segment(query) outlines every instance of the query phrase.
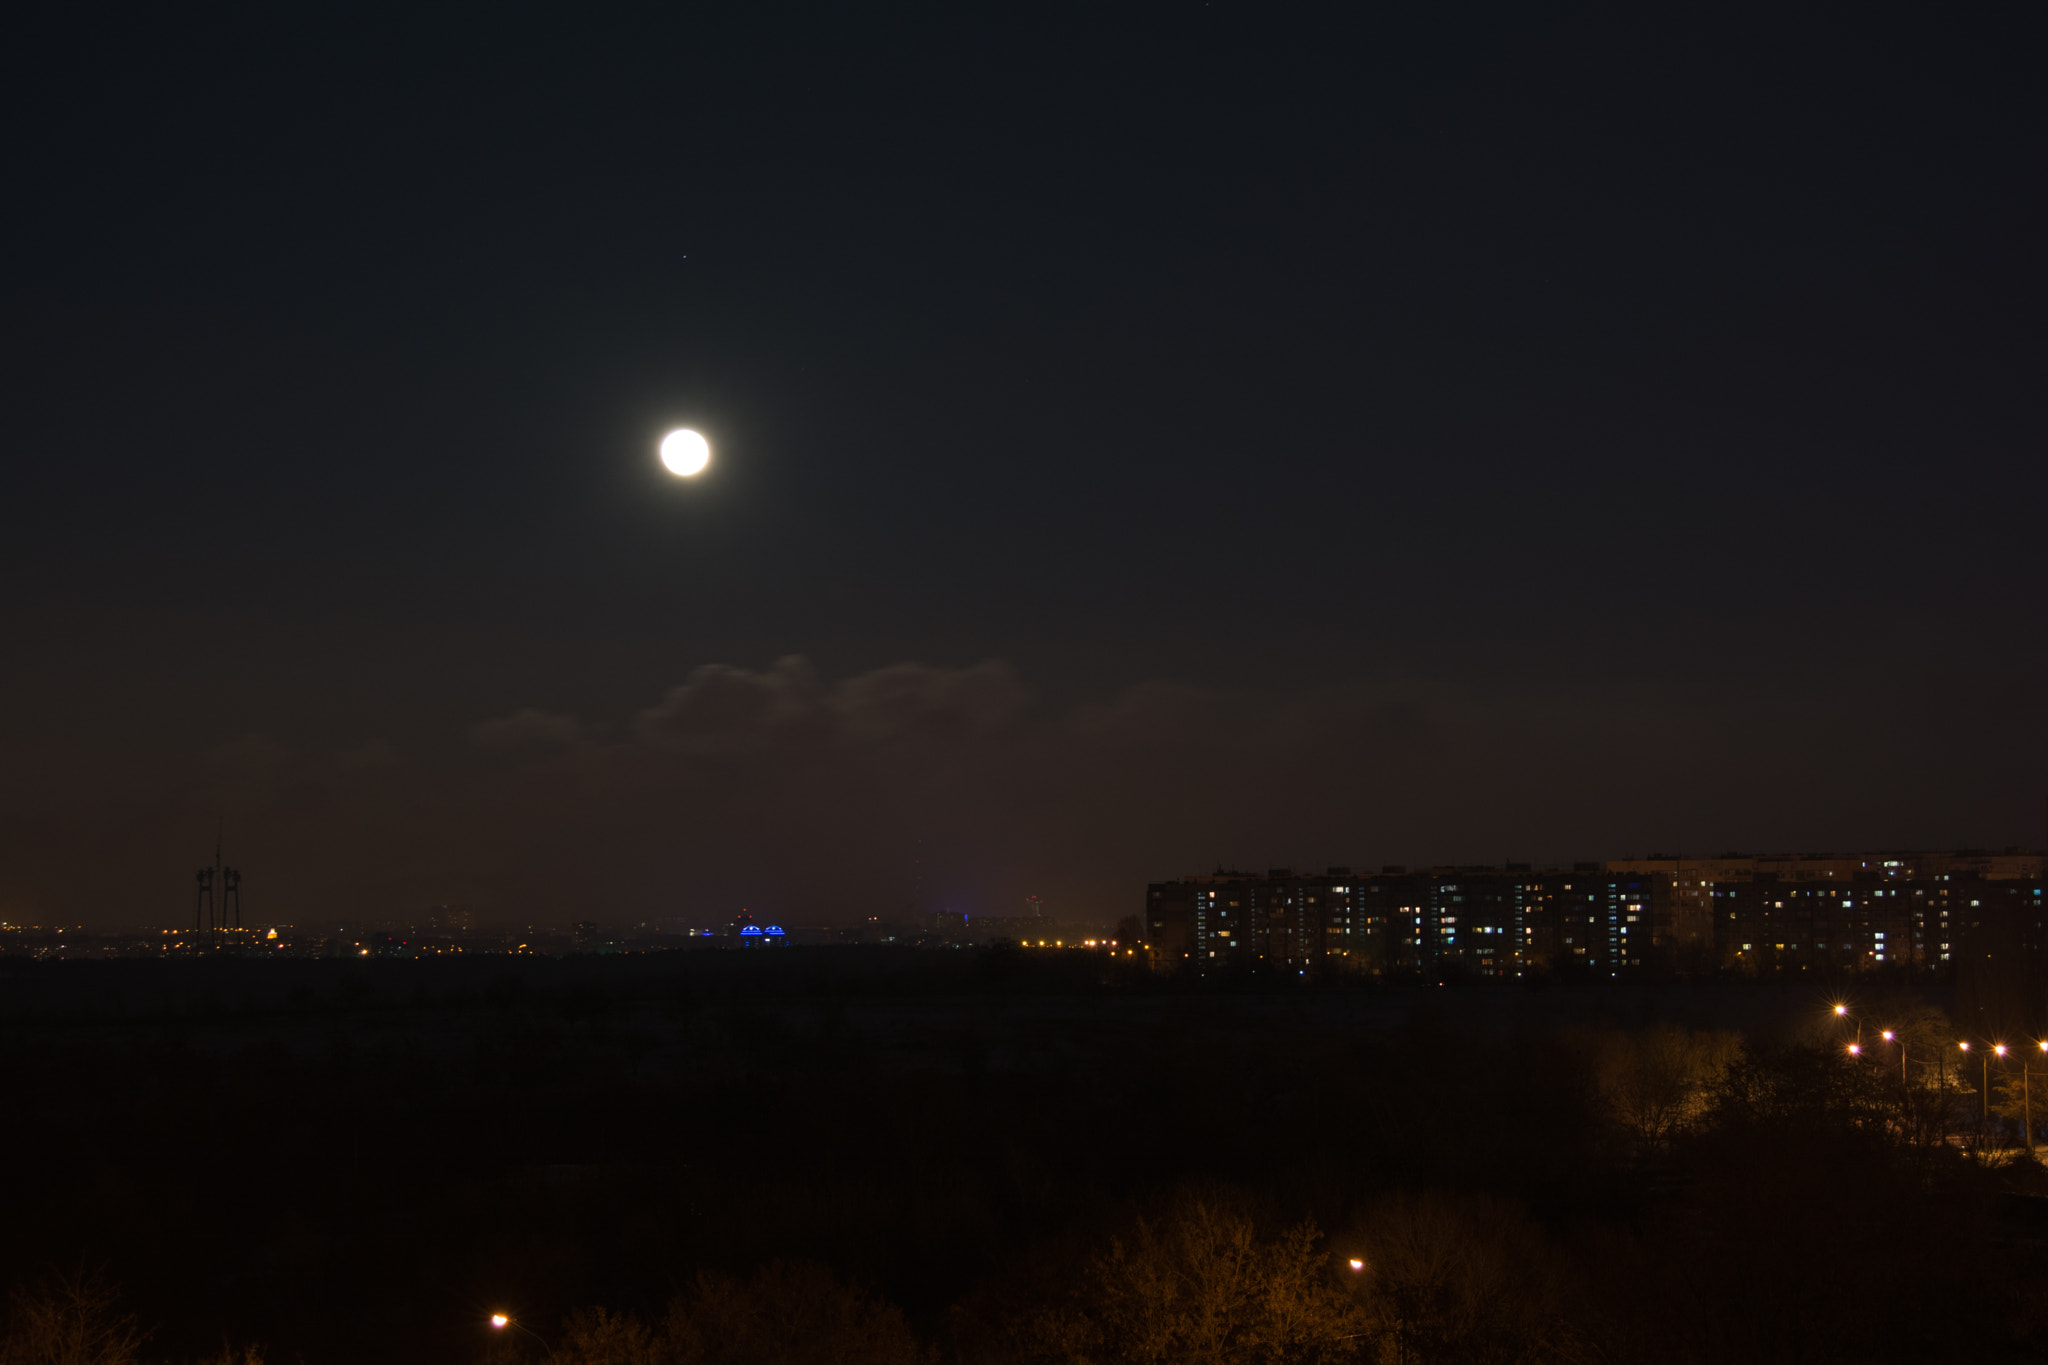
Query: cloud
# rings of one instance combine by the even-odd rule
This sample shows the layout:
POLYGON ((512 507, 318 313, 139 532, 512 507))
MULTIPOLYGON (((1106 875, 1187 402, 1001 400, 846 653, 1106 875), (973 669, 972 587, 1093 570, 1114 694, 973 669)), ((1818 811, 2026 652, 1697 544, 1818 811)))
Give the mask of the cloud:
POLYGON ((280 779, 297 765, 300 756, 263 734, 247 733, 205 752, 203 757, 206 768, 218 779, 246 783, 268 783, 280 779))
POLYGON ((525 708, 506 716, 489 719, 473 725, 469 731, 470 743, 480 749, 500 751, 535 745, 559 746, 574 743, 583 735, 582 723, 572 716, 555 714, 534 708, 525 708))
POLYGON ((404 760, 387 741, 380 739, 359 746, 338 750, 334 756, 335 767, 346 772, 395 768, 403 765, 404 760))
POLYGON ((813 667, 803 656, 783 657, 764 673, 714 664, 701 667, 637 717, 633 732, 639 740, 658 749, 703 756, 745 754, 819 730, 825 719, 825 696, 813 667))
POLYGON ((717 664, 703 667, 638 716, 633 731, 641 742, 668 752, 705 757, 756 754, 772 749, 903 740, 916 736, 955 737, 994 732, 1018 719, 1030 696, 1006 663, 993 660, 959 670, 906 662, 856 676, 826 689, 809 660, 792 654, 761 673, 717 664))
POLYGON ((967 669, 934 668, 914 663, 899 664, 848 679, 832 691, 831 706, 843 733, 852 739, 887 739, 918 732, 971 733, 995 731, 1017 720, 1029 703, 1029 694, 1006 663, 991 660, 967 669))

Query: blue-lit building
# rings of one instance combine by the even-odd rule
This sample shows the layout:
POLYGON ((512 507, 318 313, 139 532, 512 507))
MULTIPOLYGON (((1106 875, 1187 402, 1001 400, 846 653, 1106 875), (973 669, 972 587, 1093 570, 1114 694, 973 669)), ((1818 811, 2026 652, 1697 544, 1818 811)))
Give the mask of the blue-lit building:
POLYGON ((787 934, 781 925, 757 923, 749 911, 742 910, 733 920, 728 931, 728 945, 741 948, 760 948, 784 946, 787 942, 787 934))

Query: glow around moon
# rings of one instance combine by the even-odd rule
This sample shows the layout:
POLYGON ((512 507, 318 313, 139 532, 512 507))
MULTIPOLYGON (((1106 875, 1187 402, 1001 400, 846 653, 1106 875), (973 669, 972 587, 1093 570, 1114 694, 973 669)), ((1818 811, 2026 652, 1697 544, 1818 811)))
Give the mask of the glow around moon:
POLYGON ((706 439, 694 430, 678 429, 667 434, 660 443, 659 452, 662 463, 671 473, 680 477, 695 476, 707 468, 711 457, 710 447, 706 439))

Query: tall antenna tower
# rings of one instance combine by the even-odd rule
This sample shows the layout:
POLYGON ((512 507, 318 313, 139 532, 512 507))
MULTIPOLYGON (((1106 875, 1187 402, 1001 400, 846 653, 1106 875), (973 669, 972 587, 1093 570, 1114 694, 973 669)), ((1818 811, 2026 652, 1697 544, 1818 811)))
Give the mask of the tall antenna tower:
POLYGON ((242 927, 240 892, 241 872, 223 863, 224 816, 217 830, 215 861, 212 867, 203 867, 196 872, 195 932, 218 932, 242 927))

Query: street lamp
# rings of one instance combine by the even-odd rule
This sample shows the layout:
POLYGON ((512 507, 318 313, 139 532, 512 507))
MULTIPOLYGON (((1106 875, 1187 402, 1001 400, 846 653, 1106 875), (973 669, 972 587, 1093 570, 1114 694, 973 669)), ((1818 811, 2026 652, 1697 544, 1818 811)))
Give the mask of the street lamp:
POLYGON ((502 1313, 493 1313, 489 1319, 489 1326, 496 1331, 502 1331, 509 1326, 531 1337, 552 1355, 552 1349, 545 1340, 509 1315, 502 1313))
MULTIPOLYGON (((1988 1140, 1988 1100, 1989 1084, 1988 1073, 1989 1063, 1994 1052, 1999 1056, 2004 1056, 2007 1050, 2005 1044, 1995 1044, 1992 1049, 1982 1052, 1982 1085, 1980 1089, 1980 1152, 1988 1140)), ((1966 1054, 1971 1050, 1970 1042, 1964 1041, 1958 1044, 1960 1050, 1966 1054)))
POLYGON ((1881 1032, 1882 1040, 1888 1044, 1897 1043, 1899 1049, 1900 1069, 1902 1086, 1907 1084, 1907 1069, 1906 1050, 1904 1042, 1894 1030, 1887 1029, 1881 1032))
MULTIPOLYGON (((2034 1155, 2035 1146, 2031 1115, 2030 1072, 2023 1058, 2022 1065, 2023 1097, 2023 1121, 2025 1149, 2031 1159, 2034 1155)), ((2038 1045, 2042 1053, 2048 1053, 2048 1040, 2043 1040, 2038 1045)))
MULTIPOLYGON (((1855 1041, 1846 1048, 1850 1056, 1860 1056, 1863 1021, 1859 1018, 1853 1018, 1856 1029, 1855 1041)), ((1832 1006, 1833 1017, 1843 1022, 1852 1022, 1852 1017, 1848 1013, 1847 1003, 1837 1003, 1832 1006)))

